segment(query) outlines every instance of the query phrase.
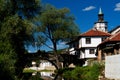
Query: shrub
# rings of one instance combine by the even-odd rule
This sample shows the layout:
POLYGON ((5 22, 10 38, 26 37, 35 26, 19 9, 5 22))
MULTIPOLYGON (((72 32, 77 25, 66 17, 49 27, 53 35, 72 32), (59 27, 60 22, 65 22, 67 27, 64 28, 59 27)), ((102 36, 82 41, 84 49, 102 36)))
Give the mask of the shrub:
POLYGON ((92 66, 78 67, 77 66, 74 70, 70 71, 65 71, 63 74, 64 77, 69 80, 98 80, 98 76, 100 75, 104 68, 104 65, 102 65, 98 63, 94 63, 92 66))

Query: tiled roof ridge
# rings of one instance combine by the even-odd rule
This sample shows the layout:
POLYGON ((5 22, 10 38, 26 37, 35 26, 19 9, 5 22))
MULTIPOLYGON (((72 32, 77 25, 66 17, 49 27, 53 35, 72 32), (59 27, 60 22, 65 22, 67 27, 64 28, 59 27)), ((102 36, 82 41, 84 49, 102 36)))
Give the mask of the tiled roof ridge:
MULTIPOLYGON (((120 35, 120 30, 119 32, 113 35, 112 35, 106 39, 101 43, 98 45, 98 46, 102 44, 107 42, 112 41, 113 37, 114 39, 119 33, 120 35)), ((113 41, 114 41, 114 40, 113 39, 113 41)))
POLYGON ((100 34, 98 33, 103 33, 104 36, 104 34, 108 35, 112 35, 110 33, 101 31, 94 28, 93 28, 89 30, 88 31, 81 34, 79 35, 82 36, 91 31, 97 31, 98 36, 100 34))
POLYGON ((84 34, 90 31, 91 30, 93 29, 89 29, 89 30, 81 34, 80 35, 84 34))
POLYGON ((111 40, 119 34, 120 34, 120 31, 115 34, 110 36, 109 39, 111 40))
POLYGON ((115 29, 120 28, 120 25, 118 25, 118 26, 114 28, 110 31, 109 30, 110 33, 115 30, 115 29))

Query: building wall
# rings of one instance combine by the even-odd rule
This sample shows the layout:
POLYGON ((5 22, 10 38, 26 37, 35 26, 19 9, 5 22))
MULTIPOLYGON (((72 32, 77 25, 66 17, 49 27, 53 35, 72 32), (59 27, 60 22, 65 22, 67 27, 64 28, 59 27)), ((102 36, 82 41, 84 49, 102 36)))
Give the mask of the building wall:
POLYGON ((80 59, 87 58, 96 58, 95 53, 96 53, 96 49, 95 47, 94 50, 94 54, 90 54, 90 51, 88 50, 93 49, 93 48, 92 48, 86 48, 84 52, 82 51, 80 51, 80 59))
POLYGON ((70 48, 69 51, 71 55, 75 55, 75 54, 76 50, 75 52, 74 48, 70 48))
MULTIPOLYGON (((91 49, 85 49, 85 58, 95 58, 96 57, 94 52, 94 54, 90 54, 89 51, 91 49)), ((96 52, 96 48, 94 51, 96 52)))
POLYGON ((90 37, 91 39, 91 44, 86 44, 86 38, 88 37, 84 37, 80 39, 79 42, 79 48, 84 47, 97 47, 97 45, 101 43, 101 37, 90 37))
POLYGON ((105 30, 106 32, 105 27, 107 27, 106 23, 102 22, 104 23, 96 23, 94 27, 98 30, 103 31, 105 32, 105 30))
POLYGON ((106 56, 105 61, 105 77, 111 79, 120 80, 120 54, 118 55, 106 56))

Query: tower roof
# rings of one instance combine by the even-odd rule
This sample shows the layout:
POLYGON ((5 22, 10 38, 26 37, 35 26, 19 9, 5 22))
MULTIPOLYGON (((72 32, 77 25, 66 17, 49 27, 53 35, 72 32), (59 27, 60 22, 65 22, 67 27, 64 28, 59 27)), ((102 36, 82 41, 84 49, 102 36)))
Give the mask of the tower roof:
POLYGON ((97 14, 103 14, 102 11, 101 7, 99 10, 99 13, 97 14))

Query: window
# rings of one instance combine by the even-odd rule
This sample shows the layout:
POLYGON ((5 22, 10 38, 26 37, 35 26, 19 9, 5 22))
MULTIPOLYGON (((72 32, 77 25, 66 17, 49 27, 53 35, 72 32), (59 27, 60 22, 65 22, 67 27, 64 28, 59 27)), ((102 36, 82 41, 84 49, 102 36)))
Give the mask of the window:
POLYGON ((102 41, 104 41, 106 38, 107 37, 102 37, 102 41))
POLYGON ((90 52, 88 53, 93 54, 95 53, 94 50, 95 49, 90 49, 90 52))
POLYGON ((90 38, 86 38, 86 44, 90 44, 91 43, 91 39, 90 38))

